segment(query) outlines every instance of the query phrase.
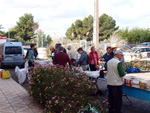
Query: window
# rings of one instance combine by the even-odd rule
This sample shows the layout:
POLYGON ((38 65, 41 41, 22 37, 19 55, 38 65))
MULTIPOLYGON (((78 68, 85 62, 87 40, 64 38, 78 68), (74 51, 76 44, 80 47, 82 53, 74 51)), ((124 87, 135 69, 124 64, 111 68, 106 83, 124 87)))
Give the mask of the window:
POLYGON ((150 52, 150 48, 143 48, 142 47, 141 52, 150 52))
POLYGON ((22 54, 22 48, 19 46, 11 46, 7 47, 6 45, 5 50, 5 54, 22 54))

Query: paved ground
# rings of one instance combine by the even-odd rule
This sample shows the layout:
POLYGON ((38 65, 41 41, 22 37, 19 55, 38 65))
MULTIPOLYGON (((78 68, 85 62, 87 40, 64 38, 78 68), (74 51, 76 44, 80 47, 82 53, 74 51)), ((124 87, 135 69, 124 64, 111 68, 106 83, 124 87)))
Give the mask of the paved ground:
POLYGON ((31 98, 27 91, 21 86, 11 78, 12 79, 8 79, 2 80, 0 77, 0 113, 40 113, 42 110, 41 106, 35 101, 33 101, 33 98, 31 98))
MULTIPOLYGON (((132 102, 132 105, 130 105, 129 101, 125 98, 127 97, 123 97, 123 102, 122 113, 150 113, 150 103, 147 101, 142 100, 134 98, 131 98, 129 97, 132 102)), ((17 80, 17 77, 15 75, 14 69, 7 69, 11 72, 12 78, 15 78, 13 79, 17 80)), ((104 96, 103 97, 107 98, 106 92, 104 92, 104 96)), ((26 88, 28 86, 24 85, 22 86, 26 88)))

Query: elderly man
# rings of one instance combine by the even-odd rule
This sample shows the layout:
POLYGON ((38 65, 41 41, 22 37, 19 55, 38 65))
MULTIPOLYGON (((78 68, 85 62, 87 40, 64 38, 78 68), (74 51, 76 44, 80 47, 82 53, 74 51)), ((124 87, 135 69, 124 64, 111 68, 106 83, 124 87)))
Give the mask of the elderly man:
POLYGON ((64 48, 60 46, 58 49, 59 49, 59 53, 58 53, 54 56, 53 63, 53 64, 57 64, 61 65, 65 67, 67 64, 68 62, 71 67, 71 61, 69 57, 66 53, 62 52, 64 51, 64 48))
POLYGON ((121 113, 122 101, 122 92, 123 78, 121 77, 125 76, 125 72, 123 66, 123 65, 120 60, 121 60, 123 56, 123 52, 120 50, 116 50, 114 53, 114 58, 112 58, 112 59, 108 61, 107 66, 107 83, 109 92, 108 97, 109 105, 110 103, 109 113, 121 113))
POLYGON ((74 59, 77 60, 77 55, 76 51, 72 49, 71 45, 70 44, 67 48, 69 52, 68 53, 70 59, 74 59))

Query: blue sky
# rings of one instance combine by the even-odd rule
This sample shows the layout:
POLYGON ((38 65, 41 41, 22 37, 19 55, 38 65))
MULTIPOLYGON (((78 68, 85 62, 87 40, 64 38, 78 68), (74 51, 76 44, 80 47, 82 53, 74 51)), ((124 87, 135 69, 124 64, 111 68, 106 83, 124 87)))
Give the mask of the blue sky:
MULTIPOLYGON (((61 36, 65 36, 65 33, 68 27, 70 27, 73 22, 77 19, 83 19, 89 15, 94 15, 94 0, 0 0, 0 24, 2 24, 4 28, 4 32, 11 28, 15 26, 17 21, 19 21, 19 17, 20 17, 24 15, 24 13, 30 13, 34 16, 34 20, 39 23, 40 27, 44 33, 49 34, 53 37, 54 36, 60 37, 61 36)), ((149 5, 150 1, 148 0, 99 0, 99 15, 105 13, 111 16, 116 20, 116 24, 122 29, 127 27, 131 29, 131 28, 135 27, 144 28, 150 28, 150 9, 149 5)))

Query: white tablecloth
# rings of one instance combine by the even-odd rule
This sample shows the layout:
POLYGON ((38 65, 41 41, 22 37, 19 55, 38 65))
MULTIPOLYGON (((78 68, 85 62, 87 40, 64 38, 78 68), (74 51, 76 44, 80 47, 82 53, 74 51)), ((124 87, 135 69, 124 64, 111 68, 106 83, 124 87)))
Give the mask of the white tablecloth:
POLYGON ((100 73, 99 75, 99 71, 84 71, 88 77, 90 77, 96 79, 98 76, 99 78, 100 73))

